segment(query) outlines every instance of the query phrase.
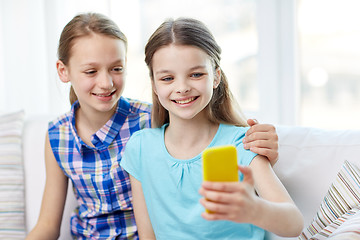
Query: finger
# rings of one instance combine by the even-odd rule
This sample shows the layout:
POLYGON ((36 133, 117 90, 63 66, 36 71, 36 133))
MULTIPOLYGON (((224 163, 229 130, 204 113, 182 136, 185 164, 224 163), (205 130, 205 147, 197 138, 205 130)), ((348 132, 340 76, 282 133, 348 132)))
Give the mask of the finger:
POLYGON ((244 140, 245 140, 245 143, 248 143, 259 140, 269 140, 276 141, 275 138, 276 138, 273 134, 266 132, 255 132, 250 135, 246 136, 244 140))
POLYGON ((201 198, 200 200, 201 206, 202 204, 204 208, 210 212, 210 214, 226 214, 230 212, 232 212, 231 207, 228 203, 215 202, 210 200, 206 198, 201 198))
POLYGON ((244 143, 244 149, 259 148, 263 148, 272 150, 277 151, 278 151, 278 142, 270 140, 257 140, 255 141, 244 143))
POLYGON ((267 140, 275 144, 277 144, 278 140, 278 136, 276 132, 269 131, 263 132, 256 131, 249 134, 244 137, 243 142, 244 144, 247 143, 258 140, 267 140))
MULTIPOLYGON (((248 119, 247 122, 250 127, 246 133, 246 135, 247 135, 251 134, 254 130, 254 126, 259 125, 257 120, 255 119, 248 119)), ((259 124, 262 125, 264 124, 259 124)))
POLYGON ((245 166, 240 166, 239 164, 238 168, 243 175, 244 177, 242 182, 250 184, 250 185, 254 186, 254 181, 252 172, 250 168, 245 166))
POLYGON ((230 193, 238 190, 239 186, 238 187, 239 182, 215 182, 205 181, 202 183, 202 187, 207 191, 215 191, 226 192, 230 193))
POLYGON ((255 132, 267 132, 276 133, 276 129, 273 125, 269 124, 258 124, 251 126, 249 130, 247 132, 246 136, 251 134, 255 132))
POLYGON ((220 220, 228 220, 228 218, 226 214, 211 212, 211 213, 204 211, 206 212, 202 212, 201 215, 203 218, 209 221, 220 220))
POLYGON ((215 191, 207 190, 203 189, 199 191, 202 196, 207 200, 213 202, 225 204, 229 204, 232 201, 233 197, 233 191, 232 193, 215 191))
POLYGON ((276 129, 274 125, 268 124, 256 124, 252 126, 251 126, 249 130, 250 130, 250 132, 248 131, 249 133, 258 132, 276 132, 276 129))
POLYGON ((247 122, 249 126, 252 126, 258 124, 258 121, 255 119, 248 119, 247 122))

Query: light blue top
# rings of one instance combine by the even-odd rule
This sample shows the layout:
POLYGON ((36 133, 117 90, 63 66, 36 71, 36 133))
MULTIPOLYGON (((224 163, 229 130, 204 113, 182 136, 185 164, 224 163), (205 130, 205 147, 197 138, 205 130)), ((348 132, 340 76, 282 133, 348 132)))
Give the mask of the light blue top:
MULTIPOLYGON (((175 159, 168 153, 164 143, 164 132, 167 125, 165 125, 160 128, 146 129, 134 133, 128 142, 120 165, 131 175, 141 182, 149 215, 157 240, 166 239, 176 240, 207 239, 264 239, 264 230, 250 224, 241 224, 228 221, 208 221, 202 218, 201 214, 204 210, 203 206, 198 201, 202 197, 198 192, 202 182, 202 167, 201 154, 191 159, 185 160, 175 159)), ((219 128, 214 138, 208 147, 233 144, 237 147, 238 157, 238 163, 242 165, 249 165, 256 154, 243 148, 242 140, 248 128, 238 127, 230 125, 220 124, 219 128)), ((242 177, 239 171, 239 177, 242 177)))

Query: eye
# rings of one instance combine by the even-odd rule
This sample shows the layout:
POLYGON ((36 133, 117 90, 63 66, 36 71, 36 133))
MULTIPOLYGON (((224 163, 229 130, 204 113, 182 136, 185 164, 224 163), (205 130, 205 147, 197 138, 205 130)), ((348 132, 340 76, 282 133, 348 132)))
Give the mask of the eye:
POLYGON ((122 66, 118 66, 113 68, 112 67, 112 71, 117 72, 123 72, 124 68, 122 66))
POLYGON ((191 77, 195 78, 199 78, 203 76, 205 74, 203 73, 194 73, 190 75, 191 77))
POLYGON ((165 82, 170 81, 171 81, 175 78, 168 76, 170 77, 164 77, 159 80, 163 81, 167 81, 165 82))
POLYGON ((98 71, 94 70, 88 70, 84 72, 86 73, 84 74, 91 75, 92 75, 96 73, 98 71))

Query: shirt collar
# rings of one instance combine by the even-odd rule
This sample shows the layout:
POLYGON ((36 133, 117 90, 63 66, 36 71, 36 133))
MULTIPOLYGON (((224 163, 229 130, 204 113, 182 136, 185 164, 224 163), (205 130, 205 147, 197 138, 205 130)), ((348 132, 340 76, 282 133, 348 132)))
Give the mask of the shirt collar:
MULTIPOLYGON (((96 148, 101 148, 101 146, 107 148, 113 141, 121 129, 125 122, 128 116, 131 111, 131 107, 129 102, 125 97, 121 97, 118 103, 114 114, 109 121, 94 134, 93 135, 91 141, 96 148)), ((85 142, 84 143, 78 135, 75 126, 75 115, 76 111, 80 106, 78 101, 76 101, 71 108, 69 119, 70 124, 70 128, 72 132, 75 137, 76 146, 79 152, 82 153, 82 147, 84 146, 89 147, 85 142)))
POLYGON ((99 146, 100 141, 106 148, 112 143, 115 138, 119 133, 126 120, 126 119, 131 111, 131 107, 130 104, 126 98, 121 97, 119 101, 116 109, 114 114, 109 121, 94 134, 91 140, 95 147, 99 146))

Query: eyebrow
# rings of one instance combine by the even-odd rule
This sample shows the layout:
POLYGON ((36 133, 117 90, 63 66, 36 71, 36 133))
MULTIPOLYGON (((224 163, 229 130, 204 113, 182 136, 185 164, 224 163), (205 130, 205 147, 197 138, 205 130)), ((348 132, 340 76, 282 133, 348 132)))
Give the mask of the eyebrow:
MULTIPOLYGON (((199 66, 195 66, 189 69, 191 71, 198 69, 202 69, 207 67, 204 65, 197 65, 199 66)), ((173 71, 167 70, 161 70, 154 73, 157 74, 171 73, 173 71)))
POLYGON ((173 72, 169 70, 161 70, 156 72, 155 71, 154 75, 166 74, 170 74, 173 72))
MULTIPOLYGON (((97 62, 88 62, 80 65, 81 67, 90 66, 95 66, 100 64, 97 62)), ((111 63, 110 65, 124 64, 124 60, 123 62, 120 58, 119 60, 117 60, 111 63)))
POLYGON ((195 70, 201 68, 206 68, 206 66, 204 65, 200 65, 190 68, 190 70, 195 70))

